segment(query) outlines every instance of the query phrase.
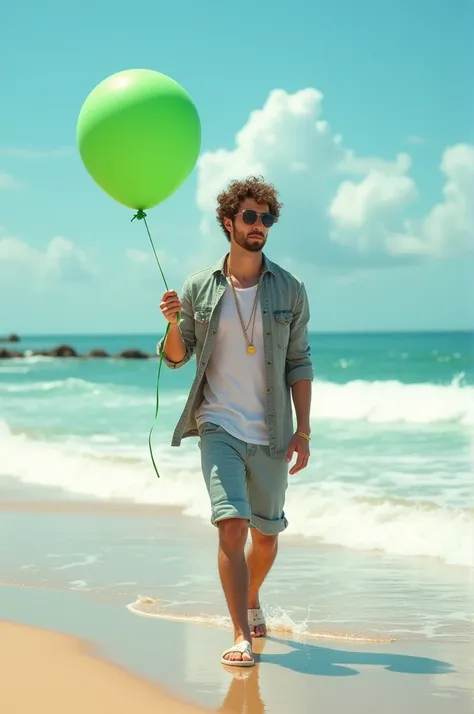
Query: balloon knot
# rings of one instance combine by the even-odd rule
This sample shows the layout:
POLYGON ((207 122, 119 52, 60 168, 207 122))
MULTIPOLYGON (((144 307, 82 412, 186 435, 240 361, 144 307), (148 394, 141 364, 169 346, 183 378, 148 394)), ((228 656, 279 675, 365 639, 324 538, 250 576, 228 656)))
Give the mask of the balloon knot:
POLYGON ((141 209, 139 209, 136 214, 135 214, 131 220, 132 223, 134 219, 140 220, 145 219, 147 214, 141 209))

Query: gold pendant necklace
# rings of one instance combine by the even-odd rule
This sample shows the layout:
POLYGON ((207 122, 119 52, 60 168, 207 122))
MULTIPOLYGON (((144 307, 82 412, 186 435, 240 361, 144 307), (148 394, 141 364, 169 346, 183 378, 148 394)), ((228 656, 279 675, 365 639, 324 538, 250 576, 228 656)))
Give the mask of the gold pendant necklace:
POLYGON ((246 328, 244 322, 241 312, 234 284, 233 284, 230 265, 230 255, 227 264, 227 275, 230 283, 235 304, 241 326, 247 345, 246 351, 249 356, 254 356, 256 353, 256 348, 253 343, 253 339, 255 324, 258 297, 262 278, 262 274, 260 275, 250 317, 246 328), (247 333, 248 328, 253 318, 252 327, 252 340, 249 339, 247 333))

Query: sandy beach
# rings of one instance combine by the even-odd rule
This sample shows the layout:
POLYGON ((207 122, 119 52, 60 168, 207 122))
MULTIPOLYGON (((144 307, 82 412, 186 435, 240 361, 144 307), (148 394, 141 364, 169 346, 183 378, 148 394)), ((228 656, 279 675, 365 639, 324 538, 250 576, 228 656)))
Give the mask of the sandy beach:
POLYGON ((68 635, 6 622, 0 622, 0 639, 2 646, 0 653, 0 666, 2 673, 2 708, 12 714, 26 714, 33 711, 43 714, 59 714, 67 710, 71 714, 127 714, 132 706, 134 711, 147 714, 164 711, 170 714, 201 714, 205 710, 170 697, 156 685, 143 680, 120 667, 93 656, 90 645, 68 635))

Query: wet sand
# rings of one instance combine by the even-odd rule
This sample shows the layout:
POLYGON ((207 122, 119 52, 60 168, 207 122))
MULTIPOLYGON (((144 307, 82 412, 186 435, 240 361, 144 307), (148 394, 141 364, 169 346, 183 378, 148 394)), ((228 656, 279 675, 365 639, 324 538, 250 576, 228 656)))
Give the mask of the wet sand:
POLYGON ((395 714, 428 711, 432 714, 470 714, 474 711, 470 675, 473 650, 465 643, 399 642, 379 645, 358 643, 313 641, 282 635, 255 642, 258 665, 245 671, 219 665, 220 652, 228 645, 230 633, 226 630, 189 623, 135 616, 125 608, 97 602, 88 595, 63 591, 0 587, 0 611, 7 622, 0 623, 0 664, 2 675, 2 705, 13 714, 69 712, 73 714, 119 714, 133 709, 137 714, 160 711, 175 714, 210 711, 228 714, 312 714, 316 711, 355 714, 395 714))

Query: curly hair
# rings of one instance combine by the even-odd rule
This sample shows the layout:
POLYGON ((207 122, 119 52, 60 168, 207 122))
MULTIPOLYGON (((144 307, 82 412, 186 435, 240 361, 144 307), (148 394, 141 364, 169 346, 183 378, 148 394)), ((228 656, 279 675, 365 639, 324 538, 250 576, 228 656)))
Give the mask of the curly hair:
POLYGON ((241 202, 247 198, 251 198, 260 203, 267 203, 271 214, 275 217, 277 223, 283 204, 278 201, 278 194, 274 186, 269 183, 265 183, 263 177, 250 176, 245 179, 231 181, 227 188, 220 193, 217 198, 217 209, 216 214, 217 220, 229 241, 230 237, 224 223, 224 218, 233 219, 238 210, 241 202))

